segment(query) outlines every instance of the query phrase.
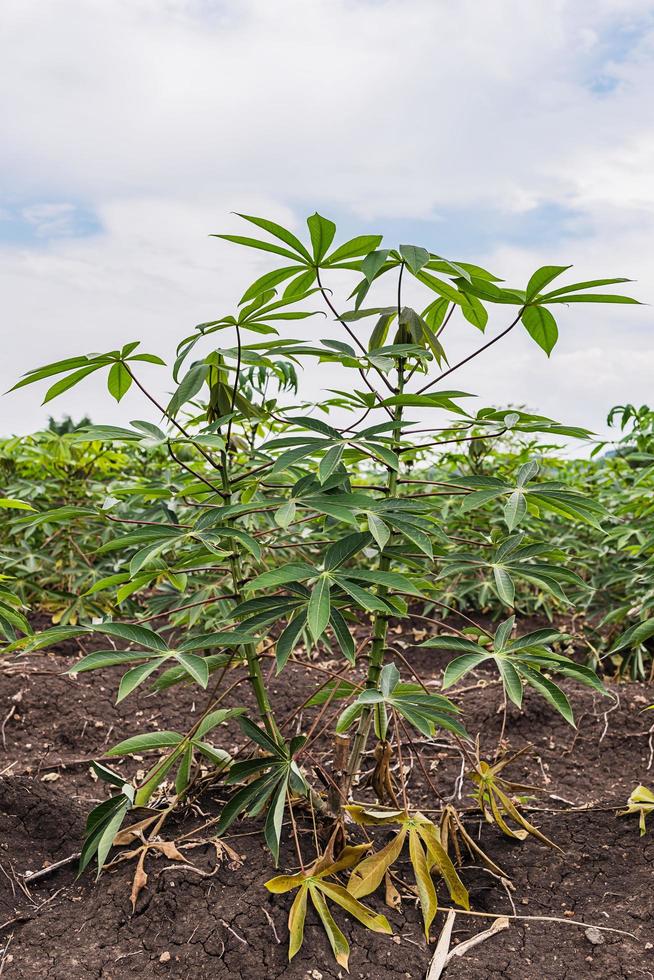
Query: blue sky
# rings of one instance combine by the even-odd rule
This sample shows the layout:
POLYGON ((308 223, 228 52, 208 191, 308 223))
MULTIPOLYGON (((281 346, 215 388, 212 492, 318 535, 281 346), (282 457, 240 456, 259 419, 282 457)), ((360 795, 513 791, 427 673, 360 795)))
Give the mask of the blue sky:
MULTIPOLYGON (((265 214, 298 228, 315 208, 335 219, 343 235, 380 230, 390 242, 416 242, 448 256, 485 263, 517 286, 541 263, 574 263, 582 278, 629 274, 640 281, 631 291, 646 302, 653 297, 654 145, 651 93, 654 88, 654 0, 496 0, 492 5, 470 0, 201 0, 61 0, 54 6, 34 0, 7 0, 0 10, 4 87, 0 89, 3 117, 9 120, 0 157, 0 276, 11 355, 0 366, 3 391, 28 368, 59 356, 109 348, 133 338, 167 355, 195 323, 231 309, 242 285, 263 270, 262 260, 216 242, 209 232, 236 229, 235 209, 265 214)), ((561 315, 561 342, 550 362, 520 335, 481 367, 472 366, 459 382, 489 403, 519 403, 598 430, 612 402, 648 400, 654 367, 651 307, 575 309, 561 315)), ((34 390, 0 398, 0 432, 31 430, 47 416, 34 390)), ((106 420, 115 410, 102 392, 90 385, 55 404, 54 409, 106 420)), ((454 357, 477 340, 462 330, 452 337, 454 357)), ((141 405, 120 406, 121 418, 143 416, 141 405)), ((306 390, 313 390, 318 373, 308 371, 306 390)))

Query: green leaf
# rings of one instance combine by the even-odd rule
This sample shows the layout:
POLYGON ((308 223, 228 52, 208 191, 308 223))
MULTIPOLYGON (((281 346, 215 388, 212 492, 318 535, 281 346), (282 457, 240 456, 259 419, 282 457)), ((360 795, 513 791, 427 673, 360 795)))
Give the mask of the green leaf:
POLYGON ((493 565, 493 571, 495 584, 499 598, 505 603, 510 606, 514 606, 515 592, 515 587, 511 576, 505 567, 498 565, 493 565))
POLYGON ((372 283, 378 273, 384 265, 388 257, 389 250, 385 249, 371 252, 364 258, 361 264, 361 271, 368 283, 372 283))
POLYGON ((132 376, 122 362, 116 362, 110 369, 108 377, 108 390, 118 403, 129 389, 133 382, 132 376))
POLYGON ((444 672, 442 686, 444 690, 450 687, 464 676, 470 671, 489 658, 491 654, 481 653, 468 653, 456 658, 448 664, 444 672))
POLYGON ((337 445, 329 449, 322 459, 319 465, 319 475, 321 483, 325 483, 340 463, 344 450, 344 445, 337 445))
POLYGON ((255 723, 248 716, 243 716, 238 719, 239 725, 246 736, 256 742, 259 746, 275 755, 279 756, 280 751, 280 747, 270 735, 265 730, 255 723))
POLYGON ((220 818, 214 832, 219 837, 225 833, 236 819, 248 806, 253 801, 259 796, 262 790, 265 777, 258 779, 242 787, 232 794, 220 813, 220 818))
POLYGON ((520 662, 515 664, 517 668, 531 686, 535 688, 570 724, 574 726, 574 718, 571 706, 565 694, 552 682, 537 671, 520 662))
POLYGON ((522 487, 538 475, 540 467, 538 463, 534 460, 530 460, 520 466, 516 475, 516 483, 518 487, 522 487))
POLYGON ((316 575, 316 571, 310 566, 302 564, 289 564, 262 574, 251 580, 246 586, 247 591, 263 590, 290 583, 301 582, 316 575))
POLYGON ((286 780, 282 780, 278 786, 274 791, 269 807, 264 827, 264 836, 269 849, 273 857, 275 867, 277 867, 279 862, 279 853, 281 833, 286 800, 287 786, 286 780))
POLYGON ((316 212, 311 216, 307 220, 313 248, 313 256, 316 263, 320 263, 326 253, 331 245, 336 231, 336 225, 331 221, 323 217, 316 212))
POLYGON ((463 637, 447 635, 437 635, 426 640, 418 645, 421 647, 429 647, 441 650, 451 650, 457 652, 463 652, 477 654, 481 651, 478 644, 463 637))
POLYGON ((285 243, 301 255, 305 259, 311 262, 311 256, 300 240, 291 232, 287 229, 273 221, 236 212, 240 217, 249 222, 254 224, 285 243))
POLYGON ((478 298, 471 294, 462 294, 463 301, 461 305, 461 310, 466 320, 482 332, 484 332, 488 319, 488 313, 486 309, 478 298))
POLYGON ((216 709, 205 716, 199 725, 193 737, 195 739, 202 739, 205 735, 218 726, 231 718, 240 716, 245 710, 245 708, 239 707, 226 709, 216 709))
POLYGON ((297 253, 268 242, 254 239, 247 237, 234 235, 220 234, 213 234, 209 237, 215 237, 233 243, 278 254, 297 262, 300 259, 297 253))
POLYGON ((416 276, 420 271, 430 260, 430 255, 428 251, 421 247, 410 245, 399 245, 399 253, 409 269, 416 276))
POLYGON ((334 263, 355 257, 368 254, 374 251, 379 247, 383 236, 379 235, 365 235, 355 237, 337 248, 332 254, 328 256, 327 264, 333 265, 334 263))
POLYGON ((371 333, 368 345, 368 351, 372 352, 379 348, 383 347, 387 337, 390 324, 392 321, 394 314, 383 314, 378 320, 371 333))
POLYGON ((502 657, 497 657, 496 661, 503 683, 504 689, 510 700, 519 707, 521 707, 523 693, 520 678, 514 666, 506 659, 502 657))
POLYGON ((367 525, 369 530, 381 551, 383 551, 390 538, 391 531, 386 524, 374 512, 367 512, 367 525))
POLYGON ((175 655, 175 658, 178 662, 195 681, 203 688, 207 687, 209 676, 209 671, 205 659, 196 655, 178 651, 175 655))
POLYGON ((517 526, 526 514, 526 506, 525 493, 520 489, 516 489, 510 495, 504 509, 504 518, 510 532, 517 526))
POLYGON ((500 623, 495 633, 494 648, 496 652, 504 650, 508 643, 515 625, 515 614, 500 623))
POLYGON ((345 708, 339 717, 336 724, 335 729, 336 734, 344 734, 350 728, 353 723, 362 713, 364 705, 360 703, 354 703, 345 708))
POLYGON ((49 388, 41 404, 45 404, 52 400, 59 395, 73 387, 89 375, 105 365, 101 363, 85 367, 68 375, 67 377, 61 379, 49 388))
POLYGON ((277 674, 281 672, 299 639, 302 632, 306 625, 306 613, 300 613, 289 622, 279 637, 276 644, 276 654, 277 674))
POLYGON ((525 297, 527 302, 531 301, 535 296, 539 295, 546 286, 554 279, 572 267, 570 266, 545 266, 538 269, 531 277, 527 286, 525 297))
POLYGON ((330 545, 325 553, 324 560, 324 568, 327 570, 334 570, 341 566, 347 560, 355 555, 370 542, 370 538, 368 534, 364 532, 356 532, 339 538, 330 545))
POLYGON ((638 646, 654 636, 654 618, 642 622, 634 625, 619 637, 609 651, 611 654, 629 647, 634 647, 638 646))
POLYGON ((380 570, 373 570, 367 571, 359 569, 348 569, 347 574, 350 579, 354 578, 370 583, 383 586, 389 589, 393 589, 397 591, 419 596, 424 594, 412 579, 400 573, 380 570))
POLYGON ((431 303, 423 310, 422 315, 423 319, 428 325, 432 331, 437 332, 442 325, 450 305, 446 298, 442 297, 435 300, 431 303))
POLYGON ((209 366, 204 363, 200 363, 191 367, 184 377, 171 399, 167 407, 166 411, 169 416, 174 417, 183 405, 192 399, 201 389, 207 377, 209 370, 209 366))
POLYGON ((620 295, 606 294, 592 294, 567 295, 560 295, 547 300, 548 304, 555 303, 570 303, 575 302, 598 303, 627 304, 641 305, 639 301, 632 298, 620 295))
POLYGON ((289 500, 277 509, 274 514, 274 520, 277 525, 282 528, 286 528, 295 519, 296 509, 296 502, 293 500, 289 500))
POLYGON ((550 300, 553 297, 559 296, 564 294, 595 287, 633 281, 627 278, 622 277, 616 278, 602 279, 571 284, 567 286, 559 288, 541 296, 540 301, 550 300))
POLYGON ((79 368, 92 365, 92 360, 85 356, 79 356, 68 358, 42 366, 27 372, 9 391, 13 391, 28 385, 52 376, 79 368))
POLYGON ((158 731, 134 736, 119 742, 103 754, 110 757, 126 755, 160 748, 176 746, 183 740, 183 736, 173 731, 158 731))
MULTIPOLYGON (((305 295, 313 284, 316 278, 316 274, 314 269, 309 269, 290 281, 283 293, 283 299, 290 301, 305 295)), ((266 315, 264 310, 263 316, 267 319, 298 319, 303 318, 305 314, 296 312, 293 313, 266 315)))
POLYGON ((33 511, 34 509, 31 505, 18 499, 6 498, 0 497, 0 509, 19 509, 33 511))
POLYGON ((148 628, 137 625, 122 623, 106 622, 92 627, 93 631, 125 640, 138 645, 147 649, 163 652, 167 652, 168 648, 166 643, 159 634, 148 628))
POLYGON ((342 653, 349 662, 354 664, 355 660, 355 645, 345 620, 337 608, 332 608, 330 615, 330 624, 342 653))
POLYGON ((462 295, 456 287, 450 283, 433 276, 423 269, 417 274, 417 278, 435 292, 452 302, 462 306, 463 302, 462 295))
POLYGON ((156 658, 129 670, 121 679, 119 686, 116 702, 118 704, 126 697, 163 663, 165 658, 156 658))
POLYGON ((558 339, 558 329, 555 319, 548 310, 540 306, 529 306, 522 312, 521 321, 532 338, 549 356, 558 339))
POLYGON ((270 271, 264 274, 251 284, 241 298, 239 305, 242 305, 260 296, 284 281, 299 273, 303 272, 306 267, 299 265, 293 265, 270 271))
POLYGON ((317 641, 324 631, 329 622, 330 614, 330 578, 323 573, 318 579, 312 590, 307 611, 307 624, 314 641, 317 641))
POLYGON ((123 822, 130 805, 129 800, 125 798, 125 802, 121 806, 117 808, 115 813, 107 823, 102 832, 99 838, 97 846, 97 856, 98 876, 102 869, 110 851, 115 837, 123 822))

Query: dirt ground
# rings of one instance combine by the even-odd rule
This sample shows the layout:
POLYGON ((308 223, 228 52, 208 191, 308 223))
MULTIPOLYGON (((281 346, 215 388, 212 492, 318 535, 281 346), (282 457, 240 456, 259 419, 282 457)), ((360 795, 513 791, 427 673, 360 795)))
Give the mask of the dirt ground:
MULTIPOLYGON (((275 872, 255 824, 235 823, 226 839, 242 863, 218 852, 209 830, 200 829, 219 812, 226 791, 218 784, 207 790, 194 807, 167 826, 166 840, 176 839, 188 863, 150 854, 144 867, 149 877, 132 914, 130 900, 134 862, 120 861, 95 882, 92 873, 77 879, 74 861, 30 883, 25 877, 79 851, 87 810, 106 796, 103 784, 91 778, 90 761, 123 737, 158 728, 185 730, 204 706, 197 689, 178 686, 154 698, 140 693, 115 706, 116 670, 69 677, 63 671, 77 659, 72 643, 61 650, 5 662, 0 672, 0 975, 11 980, 76 980, 168 977, 177 979, 226 977, 330 980, 345 975, 332 958, 326 938, 311 910, 308 914, 303 948, 290 965, 287 958, 288 895, 273 896, 262 886, 275 872)), ((514 918, 506 929, 450 962, 444 975, 447 980, 612 978, 654 978, 654 832, 640 838, 636 819, 615 816, 637 782, 653 785, 651 716, 641 710, 654 700, 654 689, 634 684, 612 688, 614 701, 572 684, 563 684, 575 706, 576 732, 541 700, 527 693, 522 715, 510 708, 507 732, 511 750, 533 746, 507 773, 509 778, 541 786, 529 818, 563 850, 553 850, 534 840, 514 843, 471 814, 466 824, 492 858, 512 876, 513 892, 479 866, 465 865, 461 872, 475 912, 564 919, 560 922, 514 918), (608 927, 616 932, 589 931, 588 925, 608 927)), ((409 894, 399 911, 385 908, 380 895, 365 900, 386 914, 395 932, 391 938, 370 933, 336 912, 338 923, 351 941, 350 975, 360 980, 425 978, 436 945, 424 943, 419 911, 409 894)), ((411 795, 425 811, 438 806, 415 758, 417 751, 442 794, 465 810, 472 784, 460 785, 461 757, 445 740, 437 745, 418 744, 409 754, 411 795)), ((500 689, 482 678, 480 687, 468 678, 457 696, 470 733, 483 729, 488 753, 494 752, 501 725, 500 689)), ((272 685, 282 715, 317 685, 317 673, 292 663, 272 685)), ((447 656, 413 648, 411 630, 394 637, 424 681, 437 687, 447 656)), ((457 914, 451 947, 490 927, 494 919, 457 914)), ((232 751, 243 741, 237 727, 227 727, 220 744, 232 751)), ((288 840, 282 850, 280 869, 294 871, 298 861, 288 840)), ((148 763, 148 759, 126 759, 116 767, 128 775, 148 763)), ((320 742, 313 757, 329 770, 331 746, 320 742)), ((301 837, 309 855, 313 832, 308 818, 300 818, 301 837)), ((231 695, 232 704, 250 704, 244 686, 231 695)), ((436 940, 446 916, 440 911, 431 929, 436 940)), ((411 882, 408 861, 398 869, 411 882)), ((450 906, 447 894, 438 890, 442 906, 450 906)))

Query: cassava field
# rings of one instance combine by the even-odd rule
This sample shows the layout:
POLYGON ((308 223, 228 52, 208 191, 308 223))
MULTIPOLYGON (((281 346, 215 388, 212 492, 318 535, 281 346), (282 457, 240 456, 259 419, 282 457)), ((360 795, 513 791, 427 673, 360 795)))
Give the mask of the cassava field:
POLYGON ((513 289, 494 271, 366 234, 341 243, 332 222, 314 213, 302 240, 274 222, 246 215, 244 236, 216 235, 269 259, 269 268, 236 299, 235 310, 198 326, 180 341, 172 366, 136 342, 100 355, 62 349, 60 361, 36 368, 18 381, 48 403, 75 385, 108 387, 107 418, 54 421, 42 432, 0 441, 0 975, 9 978, 328 978, 462 980, 654 976, 654 843, 646 822, 654 806, 654 411, 625 403, 609 412, 614 441, 600 442, 575 419, 549 419, 512 403, 510 391, 498 390, 490 407, 456 387, 467 363, 526 329, 556 383, 557 308, 564 303, 588 317, 588 303, 635 303, 623 277, 574 282, 568 267, 546 266, 513 289), (326 386, 308 402, 300 372, 307 365, 326 386), (134 422, 113 424, 111 398, 129 404, 134 422))

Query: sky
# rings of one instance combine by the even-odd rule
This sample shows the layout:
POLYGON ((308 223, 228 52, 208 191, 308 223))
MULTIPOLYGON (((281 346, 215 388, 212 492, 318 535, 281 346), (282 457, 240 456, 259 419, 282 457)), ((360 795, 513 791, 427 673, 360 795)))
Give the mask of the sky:
MULTIPOLYGON (((3 0, 0 10, 0 112, 4 121, 0 158, 0 293, 2 300, 0 390, 7 390, 23 372, 57 358, 112 349, 132 340, 168 358, 195 324, 232 312, 246 284, 271 266, 270 258, 209 237, 214 232, 242 232, 235 211, 264 215, 305 234, 304 218, 315 210, 335 220, 342 238, 361 233, 384 233, 386 244, 417 243, 449 258, 479 262, 518 288, 540 264, 574 264, 574 280, 619 276, 636 279, 628 288, 645 306, 559 306, 561 338, 550 359, 523 332, 515 332, 456 375, 456 387, 478 394, 478 405, 519 405, 604 434, 607 410, 615 403, 654 401, 654 236, 654 0, 182 0, 3 0)), ((151 417, 137 392, 130 392, 118 408, 98 381, 90 380, 43 408, 41 386, 0 397, 0 435, 38 429, 50 413, 113 423, 151 417)), ((343 380, 336 372, 313 366, 301 385, 307 398, 343 380)), ((451 335, 451 357, 463 356, 479 344, 480 335, 463 321, 451 335)), ((146 368, 143 378, 161 398, 171 388, 163 369, 146 368)), ((325 320, 317 317, 306 329, 312 337, 325 336, 325 320)), ((297 324, 282 331, 296 337, 297 324)))

